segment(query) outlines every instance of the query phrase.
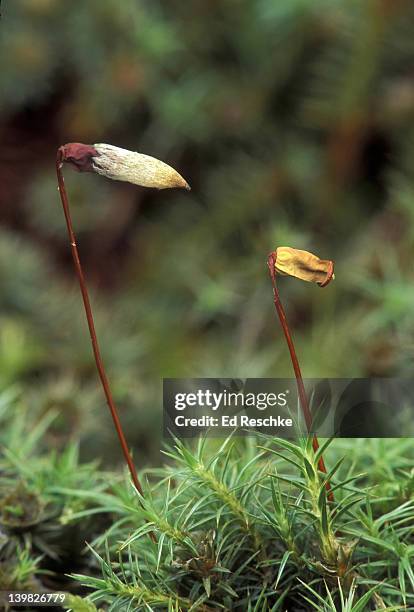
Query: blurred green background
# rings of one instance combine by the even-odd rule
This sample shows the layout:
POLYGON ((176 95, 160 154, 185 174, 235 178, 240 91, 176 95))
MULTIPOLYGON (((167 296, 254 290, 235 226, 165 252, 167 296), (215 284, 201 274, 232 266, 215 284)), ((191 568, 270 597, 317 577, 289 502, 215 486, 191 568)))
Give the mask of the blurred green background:
POLYGON ((34 420, 51 410, 59 411, 47 443, 60 447, 70 438, 81 438, 84 458, 101 457, 107 465, 116 465, 121 456, 96 374, 56 185, 54 164, 57 147, 67 142, 106 142, 159 157, 174 166, 191 184, 192 192, 155 192, 66 169, 66 177, 81 254, 91 291, 105 363, 138 465, 160 460, 162 377, 209 376, 259 377, 292 375, 289 357, 275 316, 266 266, 267 253, 281 244, 308 250, 336 262, 336 281, 324 289, 283 278, 280 285, 305 377, 413 376, 414 100, 414 4, 403 0, 340 1, 336 0, 194 0, 190 2, 145 0, 8 0, 2 2, 0 94, 0 388, 14 387, 34 420))

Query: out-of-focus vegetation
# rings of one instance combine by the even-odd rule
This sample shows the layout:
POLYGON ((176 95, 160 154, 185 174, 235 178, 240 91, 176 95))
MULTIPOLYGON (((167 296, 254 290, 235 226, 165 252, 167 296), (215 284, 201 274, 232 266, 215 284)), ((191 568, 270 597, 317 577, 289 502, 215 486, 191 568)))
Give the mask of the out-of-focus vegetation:
POLYGON ((7 591, 23 591, 36 592, 70 590, 76 593, 80 589, 64 574, 77 568, 92 572, 84 553, 85 539, 100 535, 110 524, 101 512, 98 518, 91 515, 86 518, 81 514, 91 505, 88 499, 81 500, 81 491, 106 491, 109 482, 115 484, 117 477, 98 470, 97 462, 80 463, 78 443, 73 442, 60 451, 50 450, 56 438, 56 411, 42 415, 37 411, 34 416, 21 394, 11 390, 0 394, 0 609, 7 609, 7 591), (72 490, 78 490, 77 498, 73 496, 72 490))
POLYGON ((155 155, 174 165, 192 183, 192 193, 152 192, 67 170, 67 179, 84 265, 91 285, 105 362, 139 462, 155 459, 160 443, 161 383, 162 376, 282 376, 292 374, 288 356, 274 316, 265 262, 267 253, 279 244, 308 249, 336 261, 336 281, 326 290, 288 283, 280 285, 306 376, 412 375, 413 323, 411 315, 413 302, 414 118, 414 8, 409 1, 332 2, 315 0, 234 2, 105 0, 69 3, 52 0, 4 2, 1 30, 1 187, 0 280, 1 286, 0 385, 20 384, 31 406, 59 410, 63 435, 73 433, 87 441, 88 456, 103 455, 113 462, 119 455, 96 377, 56 189, 54 159, 57 146, 68 141, 107 142, 155 155))

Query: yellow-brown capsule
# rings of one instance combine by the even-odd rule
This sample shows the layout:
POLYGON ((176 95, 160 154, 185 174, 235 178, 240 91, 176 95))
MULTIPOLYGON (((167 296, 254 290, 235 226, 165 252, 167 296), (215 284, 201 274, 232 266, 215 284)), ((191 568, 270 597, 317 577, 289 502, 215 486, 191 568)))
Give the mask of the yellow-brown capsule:
POLYGON ((334 263, 330 260, 323 260, 308 251, 300 250, 289 247, 278 247, 274 253, 274 260, 275 270, 278 274, 285 275, 290 275, 305 281, 317 283, 321 287, 326 286, 334 277, 334 263))

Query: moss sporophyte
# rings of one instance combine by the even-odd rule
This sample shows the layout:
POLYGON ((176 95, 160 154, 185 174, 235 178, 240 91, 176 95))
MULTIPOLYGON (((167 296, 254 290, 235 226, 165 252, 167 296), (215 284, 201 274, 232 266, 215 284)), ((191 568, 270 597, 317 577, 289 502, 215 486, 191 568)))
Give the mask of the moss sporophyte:
MULTIPOLYGON (((310 282, 315 282, 321 287, 325 287, 334 277, 334 263, 330 260, 321 260, 315 255, 309 252, 288 247, 279 247, 268 255, 267 262, 273 288, 274 303, 287 343, 296 380, 300 402, 308 432, 312 430, 312 417, 299 363, 286 316, 277 287, 276 274, 292 276, 310 282)), ((326 474, 326 467, 321 453, 318 463, 319 470, 326 474)), ((329 501, 335 501, 328 479, 326 485, 329 501)), ((313 435, 312 443, 315 454, 319 448, 319 443, 316 435, 313 435)))
POLYGON ((87 145, 80 143, 69 143, 60 147, 57 152, 56 167, 59 191, 65 217, 72 255, 80 287, 96 365, 99 376, 113 421, 132 480, 137 491, 142 497, 143 491, 125 437, 103 363, 99 347, 90 300, 81 264, 75 235, 72 223, 69 204, 62 171, 63 163, 67 163, 80 172, 93 172, 114 180, 125 181, 140 186, 158 189, 175 188, 181 188, 190 189, 189 185, 179 173, 168 165, 153 157, 106 144, 87 145))

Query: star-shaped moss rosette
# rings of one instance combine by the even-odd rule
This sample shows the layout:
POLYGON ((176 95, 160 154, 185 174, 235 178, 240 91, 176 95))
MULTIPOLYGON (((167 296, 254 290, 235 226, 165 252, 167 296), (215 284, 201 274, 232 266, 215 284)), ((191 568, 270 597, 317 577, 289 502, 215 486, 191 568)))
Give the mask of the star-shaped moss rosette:
MULTIPOLYGON (((286 340, 295 374, 299 397, 307 428, 310 433, 312 426, 312 417, 298 359, 286 316, 279 294, 276 281, 277 275, 290 276, 309 282, 313 282, 324 288, 334 277, 334 263, 330 260, 323 260, 312 253, 306 251, 284 246, 276 248, 268 257, 268 267, 272 282, 275 306, 286 340)), ((323 457, 321 454, 318 465, 320 470, 326 474, 326 469, 323 457)), ((317 436, 313 434, 313 448, 316 453, 319 447, 317 436)), ((328 480, 326 486, 328 493, 328 497, 332 502, 334 498, 328 480)))
POLYGON ((79 282, 93 349, 96 366, 127 465, 136 490, 142 496, 143 492, 126 440, 122 427, 101 356, 88 292, 80 260, 71 218, 69 204, 62 171, 63 163, 67 163, 80 172, 93 172, 104 176, 113 180, 126 181, 135 185, 157 189, 178 188, 190 189, 189 185, 179 173, 167 164, 153 157, 106 144, 99 144, 91 145, 80 143, 69 143, 60 147, 57 153, 56 168, 59 190, 65 217, 70 244, 74 263, 79 282))

